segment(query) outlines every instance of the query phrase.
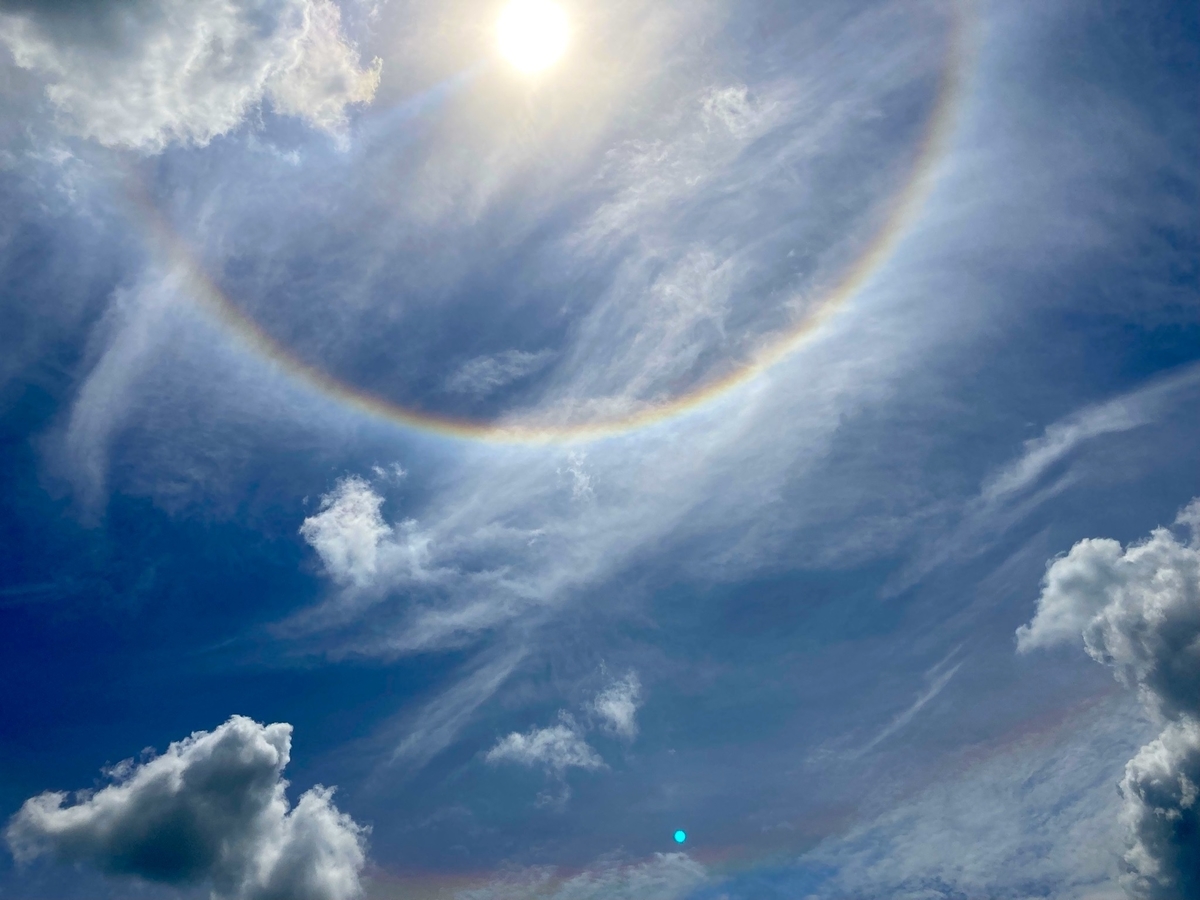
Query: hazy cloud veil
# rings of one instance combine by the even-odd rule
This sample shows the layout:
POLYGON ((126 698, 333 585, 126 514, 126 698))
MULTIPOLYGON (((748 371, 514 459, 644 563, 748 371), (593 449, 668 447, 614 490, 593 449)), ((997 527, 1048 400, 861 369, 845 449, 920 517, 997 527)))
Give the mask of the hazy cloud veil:
POLYGON ((267 98, 283 114, 301 117, 319 128, 335 130, 345 122, 345 106, 370 101, 379 82, 379 61, 364 69, 341 33, 339 8, 330 0, 248 0, 232 4, 223 0, 170 0, 164 3, 99 3, 85 15, 76 9, 63 12, 0 12, 0 36, 18 65, 46 79, 46 95, 69 131, 106 145, 156 153, 172 142, 203 144, 238 127, 251 110, 267 98))

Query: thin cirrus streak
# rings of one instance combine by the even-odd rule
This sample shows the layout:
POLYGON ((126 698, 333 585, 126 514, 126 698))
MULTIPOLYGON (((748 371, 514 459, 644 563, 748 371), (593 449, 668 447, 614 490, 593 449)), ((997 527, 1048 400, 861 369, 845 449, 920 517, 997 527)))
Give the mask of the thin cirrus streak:
MULTIPOLYGON (((934 170, 949 142, 968 75, 970 0, 953 0, 947 50, 936 98, 908 178, 889 203, 889 211, 869 242, 836 284, 814 305, 814 310, 756 350, 743 364, 670 399, 623 414, 576 422, 531 418, 486 420, 433 412, 399 404, 346 382, 299 357, 235 304, 206 272, 184 240, 178 236, 144 190, 132 189, 135 204, 151 228, 152 243, 170 264, 194 300, 245 347, 332 401, 364 414, 402 426, 461 440, 516 445, 535 445, 581 443, 615 436, 678 417, 697 409, 760 376, 798 349, 845 305, 892 254, 932 188, 934 170)), ((479 70, 473 69, 432 90, 442 95, 468 83, 479 70)), ((402 105, 408 115, 425 104, 419 100, 402 105)))

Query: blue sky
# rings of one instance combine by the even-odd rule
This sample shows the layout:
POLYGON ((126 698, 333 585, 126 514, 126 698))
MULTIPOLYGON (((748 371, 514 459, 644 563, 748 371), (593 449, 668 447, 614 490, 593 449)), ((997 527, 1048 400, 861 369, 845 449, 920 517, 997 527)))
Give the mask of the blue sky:
POLYGON ((566 52, 547 70, 523 74, 497 52, 491 0, 109 0, 93 4, 2 0, 0 7, 0 733, 0 897, 393 898, 639 900, 798 898, 1186 898, 1200 888, 1200 707, 1200 467, 1200 97, 1200 21, 1193 3, 937 0, 568 2, 566 52))

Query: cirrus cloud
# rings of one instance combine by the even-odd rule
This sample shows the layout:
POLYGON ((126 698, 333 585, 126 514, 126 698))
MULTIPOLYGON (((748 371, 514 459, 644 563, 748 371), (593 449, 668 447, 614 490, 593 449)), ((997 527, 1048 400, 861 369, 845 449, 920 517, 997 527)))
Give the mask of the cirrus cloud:
POLYGON ((85 18, 28 12, 0 15, 0 41, 6 45, 18 66, 38 73, 46 82, 46 94, 65 131, 106 145, 156 153, 173 143, 204 145, 239 126, 253 109, 267 99, 282 114, 298 117, 323 130, 335 131, 345 122, 347 105, 371 101, 379 82, 381 63, 377 60, 365 69, 342 32, 339 8, 330 0, 162 0, 154 3, 121 4, 119 9, 99 7, 85 18))
POLYGON ((656 853, 653 857, 643 862, 627 864, 612 860, 604 861, 568 879, 556 878, 552 870, 540 868, 517 872, 493 881, 484 887, 465 891, 459 894, 462 900, 602 900, 677 900, 690 894, 708 880, 706 868, 684 853, 656 853))

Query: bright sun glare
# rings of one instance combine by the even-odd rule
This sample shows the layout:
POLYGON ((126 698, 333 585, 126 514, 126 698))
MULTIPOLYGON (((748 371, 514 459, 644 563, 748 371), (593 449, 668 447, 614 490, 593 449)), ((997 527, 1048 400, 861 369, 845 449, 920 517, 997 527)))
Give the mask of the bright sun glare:
POLYGON ((544 70, 557 61, 565 51, 568 38, 567 18, 563 9, 551 0, 513 0, 503 10, 498 23, 498 35, 500 51, 505 58, 518 69, 528 74, 544 70))

